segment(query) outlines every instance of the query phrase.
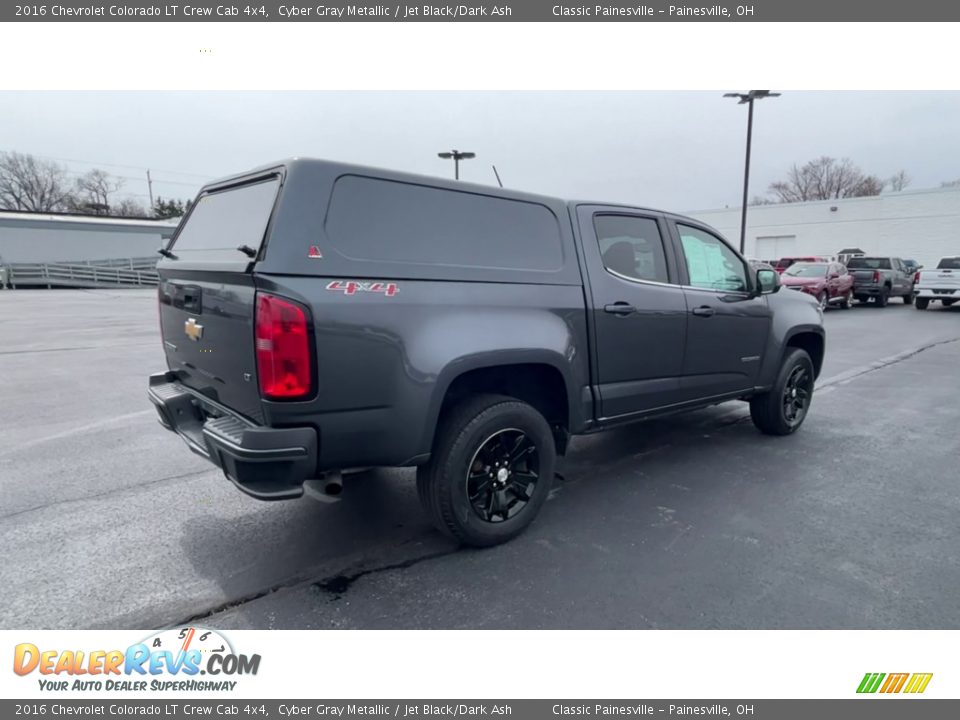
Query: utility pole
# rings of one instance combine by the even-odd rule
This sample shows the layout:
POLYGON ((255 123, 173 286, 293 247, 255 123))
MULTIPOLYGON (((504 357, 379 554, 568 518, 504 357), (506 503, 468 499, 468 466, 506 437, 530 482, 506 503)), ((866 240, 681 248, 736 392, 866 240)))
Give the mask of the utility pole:
POLYGON ((150 203, 150 212, 153 213, 154 211, 154 200, 152 188, 152 181, 151 174, 149 169, 147 169, 146 174, 148 185, 148 191, 150 203))

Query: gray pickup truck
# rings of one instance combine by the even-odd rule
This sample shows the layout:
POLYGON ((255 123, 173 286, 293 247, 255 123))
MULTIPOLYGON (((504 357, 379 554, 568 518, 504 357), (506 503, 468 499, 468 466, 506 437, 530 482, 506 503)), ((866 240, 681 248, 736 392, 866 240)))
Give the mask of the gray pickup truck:
POLYGON ((847 268, 854 280, 853 293, 857 302, 866 302, 873 298, 879 307, 885 307, 891 297, 902 297, 904 304, 912 304, 914 296, 914 275, 900 257, 867 257, 859 256, 850 258, 847 263, 847 268))
POLYGON ((158 263, 160 323, 168 370, 150 377, 149 394, 164 427, 179 434, 192 450, 216 464, 240 490, 263 500, 340 494, 343 471, 361 467, 416 466, 419 498, 437 526, 467 545, 486 546, 509 540, 531 523, 550 491, 557 456, 564 453, 570 436, 736 399, 749 401, 753 422, 764 433, 784 436, 796 430, 807 415, 826 346, 821 312, 812 297, 780 291, 776 271, 754 270, 710 227, 691 219, 659 211, 604 203, 574 202, 470 184, 322 161, 296 159, 228 178, 204 187, 158 263))

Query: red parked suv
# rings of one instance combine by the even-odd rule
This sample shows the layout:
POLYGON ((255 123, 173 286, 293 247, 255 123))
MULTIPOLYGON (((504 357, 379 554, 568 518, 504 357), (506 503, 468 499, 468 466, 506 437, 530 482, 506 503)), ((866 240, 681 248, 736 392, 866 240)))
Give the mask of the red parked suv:
POLYGON ((781 274, 781 284, 790 289, 804 292, 815 297, 822 308, 826 308, 831 304, 836 304, 845 309, 852 305, 854 277, 849 274, 845 266, 839 263, 815 263, 799 262, 793 264, 781 274))
POLYGON ((817 262, 819 258, 812 256, 807 256, 803 257, 784 257, 777 260, 774 266, 775 270, 779 273, 782 274, 786 269, 799 262, 817 262))

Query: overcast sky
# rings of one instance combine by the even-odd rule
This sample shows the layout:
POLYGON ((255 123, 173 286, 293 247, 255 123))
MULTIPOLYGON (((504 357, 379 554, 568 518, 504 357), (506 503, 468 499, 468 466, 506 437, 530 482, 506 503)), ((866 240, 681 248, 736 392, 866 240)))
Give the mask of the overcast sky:
MULTIPOLYGON (((293 155, 328 158, 432 175, 452 175, 452 162, 437 159, 436 152, 452 148, 477 152, 477 159, 461 163, 461 179, 494 184, 493 163, 507 187, 571 198, 622 202, 680 211, 738 206, 741 193, 747 108, 714 92, 516 92, 502 93, 418 92, 294 93, 39 92, 0 94, 0 150, 14 150, 60 160, 73 174, 98 166, 124 178, 123 193, 146 201, 145 168, 153 169, 155 195, 191 197, 205 178, 213 178, 293 155)), ((756 103, 751 197, 785 174, 790 165, 822 155, 850 158, 866 171, 885 178, 904 168, 912 179, 910 189, 930 188, 960 176, 960 92, 792 92, 756 103)))

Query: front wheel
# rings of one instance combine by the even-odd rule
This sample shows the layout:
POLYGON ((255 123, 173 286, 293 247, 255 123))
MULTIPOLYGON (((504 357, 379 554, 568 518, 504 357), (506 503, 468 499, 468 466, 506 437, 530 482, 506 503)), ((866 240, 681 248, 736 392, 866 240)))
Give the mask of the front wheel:
POLYGON ((530 405, 505 396, 483 395, 468 399, 445 413, 429 463, 417 469, 418 494, 425 510, 438 528, 466 545, 485 547, 506 542, 521 533, 534 519, 548 496, 552 484, 556 457, 556 447, 550 427, 544 417, 530 405))
POLYGON ((930 302, 929 298, 917 297, 915 300, 915 305, 916 309, 921 310, 926 310, 928 307, 930 302))
POLYGON ((853 301, 853 294, 851 289, 844 294, 839 306, 843 309, 847 309, 851 308, 853 301))
POLYGON ((812 361, 808 353, 800 348, 791 348, 784 359, 776 380, 770 391, 753 397, 750 401, 751 418, 755 426, 762 432, 769 435, 788 435, 796 431, 802 424, 809 410, 814 390, 815 373, 812 361))
POLYGON ((825 310, 828 305, 828 294, 824 291, 817 296, 817 300, 821 310, 825 310))

